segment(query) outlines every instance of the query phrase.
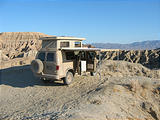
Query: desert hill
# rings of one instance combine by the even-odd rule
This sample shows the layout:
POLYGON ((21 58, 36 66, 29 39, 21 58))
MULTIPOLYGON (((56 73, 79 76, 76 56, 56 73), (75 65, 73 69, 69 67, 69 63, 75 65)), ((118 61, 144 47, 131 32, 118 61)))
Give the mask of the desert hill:
POLYGON ((108 51, 104 53, 105 59, 110 60, 120 60, 127 61, 133 63, 139 63, 151 69, 159 69, 160 67, 160 49, 155 49, 157 50, 126 50, 112 51, 108 51))
POLYGON ((4 68, 21 65, 26 64, 30 64, 31 60, 33 60, 37 52, 41 47, 41 41, 38 39, 41 37, 47 37, 52 35, 47 35, 42 33, 36 32, 2 32, 4 33, 0 33, 0 61, 1 63, 0 68, 4 68))
POLYGON ((4 32, 0 34, 0 50, 2 50, 3 55, 7 56, 10 59, 18 57, 27 55, 27 54, 29 55, 30 53, 30 56, 34 55, 34 50, 35 52, 40 48, 41 44, 41 41, 37 39, 39 39, 41 37, 47 37, 51 35, 42 34, 44 33, 34 32, 4 32), (32 51, 33 53, 30 52, 32 51))

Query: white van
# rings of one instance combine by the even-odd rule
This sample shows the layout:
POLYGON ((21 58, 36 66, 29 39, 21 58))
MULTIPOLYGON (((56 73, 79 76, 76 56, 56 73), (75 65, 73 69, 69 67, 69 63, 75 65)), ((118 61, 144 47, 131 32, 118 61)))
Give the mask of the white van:
POLYGON ((44 37, 39 39, 42 40, 42 47, 40 51, 38 51, 36 58, 36 59, 31 62, 31 67, 34 74, 36 76, 44 80, 44 81, 49 79, 62 80, 65 82, 63 83, 69 85, 73 80, 73 78, 74 76, 77 72, 80 76, 82 72, 90 72, 93 76, 96 71, 98 60, 96 57, 100 49, 96 48, 86 48, 82 47, 82 40, 86 40, 83 38, 67 37, 61 36, 63 37, 59 37, 55 36, 56 37, 44 37))

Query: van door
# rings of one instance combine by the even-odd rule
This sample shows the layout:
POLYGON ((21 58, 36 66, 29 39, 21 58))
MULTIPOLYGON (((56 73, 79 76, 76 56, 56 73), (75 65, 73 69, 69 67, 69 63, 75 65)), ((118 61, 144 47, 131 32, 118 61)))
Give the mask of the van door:
POLYGON ((57 73, 56 68, 56 53, 54 52, 47 52, 46 55, 46 60, 44 62, 44 69, 43 73, 45 74, 49 74, 52 75, 57 73))
POLYGON ((87 59, 86 57, 87 63, 87 72, 95 72, 96 70, 96 53, 94 52, 88 51, 90 52, 86 52, 86 55, 87 59))

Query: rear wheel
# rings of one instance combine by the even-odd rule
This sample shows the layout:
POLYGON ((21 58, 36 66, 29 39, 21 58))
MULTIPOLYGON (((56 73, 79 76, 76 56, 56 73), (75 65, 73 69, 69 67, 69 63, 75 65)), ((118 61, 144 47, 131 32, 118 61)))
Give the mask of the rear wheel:
POLYGON ((63 78, 63 81, 65 85, 68 85, 72 83, 73 79, 73 73, 69 71, 68 71, 65 78, 63 78))

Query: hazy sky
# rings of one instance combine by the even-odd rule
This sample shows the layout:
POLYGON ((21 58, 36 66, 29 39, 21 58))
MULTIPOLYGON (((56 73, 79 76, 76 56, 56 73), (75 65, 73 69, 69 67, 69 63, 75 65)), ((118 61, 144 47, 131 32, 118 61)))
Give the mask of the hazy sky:
POLYGON ((137 41, 152 40, 160 40, 160 0, 0 0, 0 32, 40 32, 51 35, 66 36, 70 36, 83 37, 87 38, 87 43, 98 42, 123 43, 129 43, 137 41))

